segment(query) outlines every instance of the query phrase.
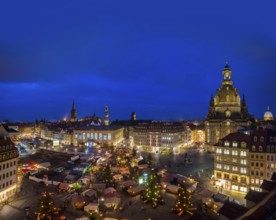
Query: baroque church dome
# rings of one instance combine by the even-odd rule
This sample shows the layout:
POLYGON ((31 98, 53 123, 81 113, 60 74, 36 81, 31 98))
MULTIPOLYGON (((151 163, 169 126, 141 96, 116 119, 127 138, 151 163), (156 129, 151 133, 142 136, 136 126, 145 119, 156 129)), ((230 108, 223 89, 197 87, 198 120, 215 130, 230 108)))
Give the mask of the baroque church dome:
POLYGON ((273 120, 273 115, 269 108, 269 107, 268 105, 267 110, 264 114, 264 121, 268 121, 273 120))
POLYGON ((223 80, 222 85, 221 87, 217 89, 216 94, 214 98, 214 103, 216 110, 217 111, 222 112, 226 112, 224 111, 229 110, 235 112, 240 112, 240 97, 238 91, 233 85, 232 79, 231 78, 232 72, 227 63, 223 70, 223 80))

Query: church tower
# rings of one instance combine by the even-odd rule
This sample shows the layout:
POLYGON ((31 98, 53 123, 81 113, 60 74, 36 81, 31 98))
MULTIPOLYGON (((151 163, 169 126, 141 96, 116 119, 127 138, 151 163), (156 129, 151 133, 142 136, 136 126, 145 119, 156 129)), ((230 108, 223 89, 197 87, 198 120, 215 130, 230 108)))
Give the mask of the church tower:
POLYGON ((109 125, 109 115, 108 106, 105 106, 104 120, 104 125, 107 126, 109 125))
POLYGON ((131 117, 131 121, 136 121, 136 113, 134 112, 132 112, 131 117))
POLYGON ((75 107, 74 100, 73 100, 71 112, 71 115, 70 122, 76 122, 77 120, 77 113, 75 107))
POLYGON ((208 114, 205 121, 206 143, 211 146, 217 143, 221 139, 230 133, 237 131, 241 126, 247 126, 251 124, 252 120, 252 116, 249 114, 244 95, 242 101, 240 100, 240 96, 237 89, 233 86, 232 75, 232 71, 227 62, 222 72, 223 77, 221 87, 218 88, 214 97, 215 98, 211 98, 209 106, 208 114))

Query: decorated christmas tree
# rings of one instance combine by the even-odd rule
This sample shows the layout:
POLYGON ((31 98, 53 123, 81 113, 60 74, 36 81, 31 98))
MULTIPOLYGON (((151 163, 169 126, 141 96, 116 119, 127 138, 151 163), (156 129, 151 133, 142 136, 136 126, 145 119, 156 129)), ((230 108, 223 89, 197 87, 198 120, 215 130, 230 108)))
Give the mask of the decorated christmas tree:
POLYGON ((191 194, 190 193, 185 186, 183 186, 179 185, 178 194, 178 196, 176 204, 176 213, 180 216, 186 214, 190 215, 194 214, 191 212, 195 210, 196 209, 192 208, 191 198, 191 194))
POLYGON ((46 189, 46 191, 42 196, 40 200, 39 212, 37 213, 39 217, 39 219, 47 220, 52 218, 54 209, 54 202, 49 192, 46 189))
POLYGON ((106 182, 110 182, 112 180, 111 169, 109 165, 106 165, 103 175, 103 180, 106 182))
POLYGON ((144 199, 144 201, 145 203, 150 202, 154 208, 155 207, 156 207, 161 200, 160 188, 157 175, 155 174, 150 174, 148 180, 146 187, 146 193, 144 199))

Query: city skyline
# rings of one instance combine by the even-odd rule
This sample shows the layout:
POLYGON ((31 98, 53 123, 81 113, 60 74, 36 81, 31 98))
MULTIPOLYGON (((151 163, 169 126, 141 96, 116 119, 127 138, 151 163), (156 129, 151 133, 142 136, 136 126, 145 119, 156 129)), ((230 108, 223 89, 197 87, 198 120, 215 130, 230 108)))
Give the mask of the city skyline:
POLYGON ((192 3, 175 2, 168 5, 163 1, 147 3, 143 2, 138 3, 103 1, 96 3, 85 1, 79 3, 72 1, 61 3, 22 2, 18 1, 16 9, 10 2, 5 2, 0 17, 4 22, 2 29, 3 33, 0 37, 0 86, 2 107, 0 113, 0 120, 8 119, 12 121, 31 121, 38 119, 59 120, 70 115, 71 104, 74 98, 79 118, 95 113, 102 118, 104 114, 104 107, 108 105, 111 120, 122 119, 130 119, 131 113, 135 111, 138 119, 169 120, 182 120, 204 119, 208 112, 208 106, 211 95, 214 95, 222 80, 222 71, 226 61, 232 69, 234 86, 238 88, 240 96, 245 95, 250 113, 261 119, 269 104, 272 113, 276 110, 274 85, 276 78, 275 73, 276 31, 271 28, 275 19, 272 6, 276 3, 261 5, 251 1, 249 11, 248 4, 235 1, 228 5, 218 2, 212 4, 204 2, 200 8, 196 2, 192 3))

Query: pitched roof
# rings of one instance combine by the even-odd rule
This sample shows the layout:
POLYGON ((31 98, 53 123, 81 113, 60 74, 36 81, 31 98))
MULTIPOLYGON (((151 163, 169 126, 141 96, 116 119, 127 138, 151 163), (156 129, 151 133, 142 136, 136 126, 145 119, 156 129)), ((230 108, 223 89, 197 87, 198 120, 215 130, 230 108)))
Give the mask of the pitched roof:
POLYGON ((266 181, 268 180, 263 180, 263 182, 260 187, 262 189, 267 191, 271 191, 275 189, 276 187, 276 182, 266 181))
POLYGON ((224 216, 230 219, 236 219, 241 216, 248 211, 248 209, 235 203, 229 202, 227 202, 218 212, 219 214, 224 216))
POLYGON ((250 191, 246 194, 245 199, 249 201, 254 202, 256 204, 266 197, 269 194, 266 192, 259 192, 252 190, 248 190, 250 191))

